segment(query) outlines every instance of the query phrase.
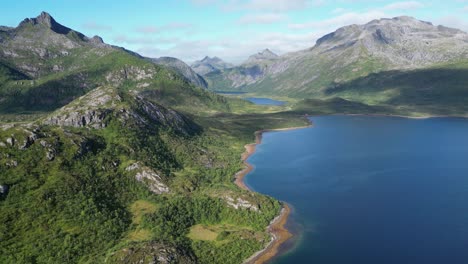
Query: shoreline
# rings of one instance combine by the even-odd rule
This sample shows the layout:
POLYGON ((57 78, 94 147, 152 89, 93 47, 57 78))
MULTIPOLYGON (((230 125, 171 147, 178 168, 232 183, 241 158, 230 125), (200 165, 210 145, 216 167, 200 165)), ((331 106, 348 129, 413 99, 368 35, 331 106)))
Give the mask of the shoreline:
MULTIPOLYGON (((258 251, 242 263, 246 264, 263 264, 269 262, 279 254, 281 245, 293 237, 293 234, 285 227, 289 219, 291 213, 291 209, 289 205, 281 201, 282 207, 280 214, 271 221, 267 228, 268 233, 271 235, 271 240, 266 247, 258 251)), ((267 129, 255 131, 255 143, 249 143, 244 146, 245 150, 241 155, 241 160, 246 167, 234 175, 235 177, 234 183, 240 188, 244 190, 253 192, 254 191, 245 184, 244 179, 248 173, 252 172, 253 166, 246 161, 250 156, 254 154, 256 150, 256 146, 262 143, 262 137, 263 133, 268 132, 286 131, 305 128, 313 126, 311 120, 309 125, 305 126, 275 129, 267 129)), ((449 117, 462 118, 468 118, 464 116, 410 116, 387 114, 330 114, 333 115, 358 116, 392 117, 414 119, 445 118, 449 117)), ((324 115, 305 115, 307 117, 322 116, 324 115)))
MULTIPOLYGON (((268 233, 271 235, 271 240, 265 248, 257 252, 242 263, 255 264, 261 264, 266 263, 276 256, 279 252, 280 246, 293 237, 292 233, 285 227, 291 213, 291 209, 289 205, 281 201, 282 205, 281 213, 272 220, 267 228, 268 233)), ((276 129, 272 129, 260 130, 255 132, 255 143, 245 144, 245 152, 240 156, 245 168, 235 174, 235 179, 234 183, 241 189, 253 192, 254 191, 245 184, 244 179, 247 174, 253 170, 253 166, 247 162, 248 158, 255 153, 257 145, 261 144, 262 140, 262 136, 264 132, 285 131, 306 128, 312 126, 311 122, 308 126, 295 127, 276 129)))

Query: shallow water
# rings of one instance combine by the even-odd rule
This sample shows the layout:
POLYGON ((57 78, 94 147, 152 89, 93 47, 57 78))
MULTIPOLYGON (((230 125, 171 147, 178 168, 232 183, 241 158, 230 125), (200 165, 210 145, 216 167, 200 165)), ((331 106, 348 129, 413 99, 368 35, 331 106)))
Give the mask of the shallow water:
POLYGON ((314 126, 306 129, 278 132, 268 132, 263 135, 263 143, 257 147, 257 152, 247 160, 256 167, 246 178, 246 184, 257 191, 287 202, 294 207, 293 222, 300 227, 300 240, 292 250, 277 259, 274 263, 373 263, 468 263, 468 120, 454 118, 410 119, 391 117, 348 116, 313 117, 314 126))

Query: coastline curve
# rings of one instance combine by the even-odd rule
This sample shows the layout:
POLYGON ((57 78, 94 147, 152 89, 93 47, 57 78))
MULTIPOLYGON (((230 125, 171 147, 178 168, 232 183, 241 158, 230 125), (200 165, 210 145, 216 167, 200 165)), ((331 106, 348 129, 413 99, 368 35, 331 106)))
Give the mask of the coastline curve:
MULTIPOLYGON (((289 205, 281 201, 282 205, 282 208, 279 215, 272 220, 267 228, 268 233, 271 235, 271 240, 265 248, 257 252, 242 263, 249 264, 261 264, 266 263, 275 257, 279 252, 281 244, 282 245, 293 237, 293 235, 286 227, 287 222, 291 213, 291 209, 289 205)), ((253 190, 244 183, 245 176, 253 170, 252 164, 248 163, 247 160, 250 156, 254 154, 256 150, 256 146, 262 143, 262 135, 266 132, 272 132, 293 130, 307 128, 312 126, 312 122, 306 126, 275 129, 260 130, 255 132, 255 143, 252 143, 245 145, 245 151, 241 156, 241 160, 246 167, 237 173, 236 172, 234 183, 241 189, 253 192, 253 190)))

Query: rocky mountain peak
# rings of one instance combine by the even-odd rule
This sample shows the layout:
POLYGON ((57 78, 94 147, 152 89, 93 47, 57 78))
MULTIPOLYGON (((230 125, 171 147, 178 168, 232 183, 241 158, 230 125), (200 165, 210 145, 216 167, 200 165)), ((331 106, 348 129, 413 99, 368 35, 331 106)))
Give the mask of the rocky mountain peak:
POLYGON ((268 49, 265 49, 261 52, 257 53, 262 57, 267 58, 276 58, 279 56, 273 52, 267 48, 268 49))
POLYGON ((90 42, 97 44, 104 44, 104 43, 103 39, 99 36, 95 35, 97 36, 92 37, 90 40, 90 42))
POLYGON ((234 66, 230 64, 225 62, 220 58, 216 56, 212 57, 206 56, 201 60, 199 61, 195 61, 191 66, 193 70, 197 73, 201 75, 204 75, 217 70, 222 70, 234 66))
POLYGON ((182 75, 189 81, 194 84, 201 87, 207 88, 207 84, 205 79, 194 71, 193 69, 184 62, 176 58, 170 57, 162 57, 158 58, 154 58, 150 60, 157 64, 165 66, 171 68, 182 75))
POLYGON ((215 56, 213 57, 205 56, 201 61, 201 62, 210 63, 216 63, 223 62, 221 58, 220 60, 220 58, 215 56))
POLYGON ((60 24, 48 13, 43 11, 40 15, 35 18, 27 18, 22 21, 19 26, 20 27, 21 27, 28 24, 37 25, 41 25, 46 27, 58 34, 67 34, 71 31, 73 31, 71 29, 60 24))
POLYGON ((43 11, 36 19, 37 23, 39 23, 48 26, 50 28, 55 24, 57 23, 52 16, 48 13, 43 11))
POLYGON ((267 48, 262 51, 250 56, 244 64, 253 64, 262 62, 267 61, 271 61, 277 59, 279 56, 267 48))
POLYGON ((343 27, 338 29, 334 32, 328 34, 317 40, 315 47, 322 48, 328 50, 338 48, 344 48, 352 46, 357 43, 365 43, 366 46, 371 47, 378 45, 387 45, 392 44, 405 45, 409 43, 415 42, 419 43, 425 41, 429 42, 446 40, 452 38, 458 38, 462 35, 467 35, 460 30, 448 28, 443 26, 434 26, 431 22, 422 21, 412 17, 406 16, 401 16, 392 18, 385 18, 373 20, 363 25, 352 25, 343 27))

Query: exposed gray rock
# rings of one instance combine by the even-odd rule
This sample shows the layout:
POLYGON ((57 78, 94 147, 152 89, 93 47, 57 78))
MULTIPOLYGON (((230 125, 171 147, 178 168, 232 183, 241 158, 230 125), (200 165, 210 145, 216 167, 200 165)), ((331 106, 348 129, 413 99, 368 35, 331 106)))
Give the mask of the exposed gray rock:
POLYGON ((46 154, 46 159, 50 161, 54 160, 55 158, 56 153, 55 149, 51 148, 48 148, 46 154))
POLYGON ((139 244, 136 246, 129 246, 125 248, 113 253, 106 259, 106 263, 138 263, 144 264, 148 263, 155 264, 171 264, 175 263, 184 264, 192 264, 197 263, 196 258, 193 254, 184 250, 179 249, 173 246, 166 245, 159 242, 152 241, 144 244, 139 244))
POLYGON ((11 160, 7 162, 4 164, 8 167, 17 167, 18 163, 16 160, 11 160))
POLYGON ((195 72, 192 68, 182 61, 178 59, 170 57, 162 57, 155 59, 151 59, 155 64, 166 66, 174 70, 182 75, 190 82, 197 86, 204 87, 202 88, 207 88, 207 84, 204 78, 195 72))
POLYGON ((252 55, 248 58, 246 62, 242 63, 245 65, 252 64, 256 64, 264 62, 272 61, 276 60, 279 56, 268 49, 263 50, 263 51, 256 54, 252 55))
MULTIPOLYGON (((95 56, 102 56, 109 53, 113 50, 118 49, 104 43, 99 37, 88 38, 81 33, 73 30, 60 24, 46 12, 42 12, 38 17, 24 19, 17 27, 4 31, 0 31, 0 56, 5 56, 16 70, 17 69, 29 76, 33 78, 40 77, 55 72, 66 70, 59 60, 52 67, 44 60, 54 59, 69 55, 74 52, 74 49, 86 47, 88 48, 84 54, 82 49, 79 51, 82 56, 90 56, 93 52, 95 56), (94 48, 99 47, 99 49, 94 48)), ((65 65, 71 69, 77 65, 75 65, 65 65)))
POLYGON ((110 112, 109 110, 90 110, 83 112, 71 112, 67 114, 58 116, 52 116, 47 119, 42 123, 52 125, 64 126, 79 127, 84 127, 88 126, 97 129, 104 128, 108 125, 106 124, 105 119, 110 112))
POLYGON ((364 25, 352 25, 343 27, 318 39, 315 46, 305 50, 289 53, 276 58, 270 55, 264 56, 260 55, 251 57, 250 62, 230 70, 219 71, 208 76, 211 80, 213 88, 224 89, 241 89, 246 91, 276 93, 292 96, 296 93, 302 96, 305 94, 316 95, 329 84, 348 81, 352 78, 366 76, 372 72, 395 70, 410 70, 430 67, 444 63, 450 63, 468 59, 468 34, 460 30, 441 26, 435 26, 428 22, 418 20, 411 17, 403 16, 389 19, 374 20, 364 25), (269 57, 274 58, 268 62, 255 63, 256 58, 269 57))
POLYGON ((131 65, 133 66, 126 67, 119 70, 107 74, 105 78, 110 85, 116 86, 116 87, 121 85, 125 80, 140 81, 148 80, 152 78, 153 78, 156 73, 154 68, 149 68, 151 67, 142 68, 138 67, 131 65))
POLYGON ((31 146, 38 138, 38 135, 35 133, 30 131, 26 131, 30 133, 29 134, 23 142, 19 147, 19 149, 24 150, 31 146))
POLYGON ((158 174, 148 167, 142 165, 138 163, 134 163, 128 167, 127 166, 126 171, 136 171, 135 178, 138 181, 142 182, 154 193, 158 194, 167 193, 169 192, 169 188, 163 183, 161 178, 158 174))
POLYGON ((224 199, 225 199, 227 204, 232 207, 236 209, 245 208, 256 212, 259 211, 258 207, 255 205, 254 205, 248 201, 239 197, 235 199, 229 196, 225 196, 224 199))
POLYGON ((15 138, 14 137, 10 137, 6 139, 7 144, 11 145, 9 146, 14 146, 15 142, 15 138))
POLYGON ((199 74, 203 76, 211 72, 216 71, 227 69, 233 67, 233 65, 229 63, 224 62, 223 60, 217 57, 209 58, 211 57, 206 56, 206 57, 199 61, 195 61, 191 66, 194 71, 199 74))
POLYGON ((52 125, 78 127, 89 127, 97 129, 104 128, 107 126, 106 117, 110 115, 112 111, 111 108, 115 107, 122 99, 110 88, 100 87, 83 96, 71 103, 63 107, 48 117, 43 122, 43 124, 52 125))
POLYGON ((91 38, 90 41, 91 43, 98 44, 104 44, 104 42, 102 38, 98 36, 95 36, 91 38))

